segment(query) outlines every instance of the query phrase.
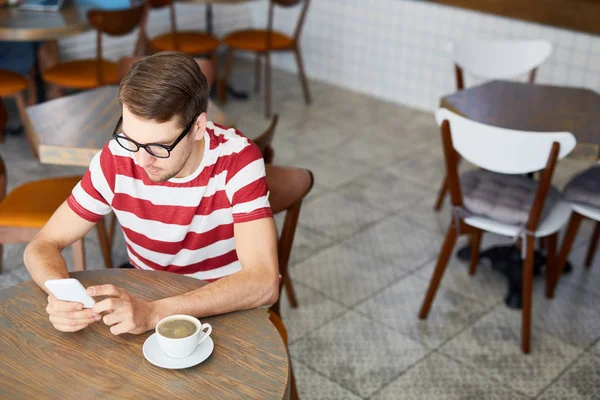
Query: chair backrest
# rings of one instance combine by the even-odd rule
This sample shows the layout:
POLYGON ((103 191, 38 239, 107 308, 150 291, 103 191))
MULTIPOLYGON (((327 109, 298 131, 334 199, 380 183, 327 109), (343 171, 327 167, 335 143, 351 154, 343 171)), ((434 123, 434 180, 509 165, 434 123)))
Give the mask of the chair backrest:
MULTIPOLYGON (((215 79, 215 67, 213 61, 209 59, 200 59, 196 58, 195 60, 199 66, 202 72, 205 75, 210 89, 214 83, 215 79)), ((135 56, 133 57, 124 57, 119 59, 118 63, 119 77, 121 81, 137 61, 138 62, 145 57, 140 56, 135 56)))
POLYGON ((445 120, 449 121, 453 148, 464 158, 475 165, 490 171, 506 174, 524 174, 541 170, 546 166, 548 155, 554 142, 560 143, 559 159, 563 158, 572 151, 576 143, 575 137, 570 132, 535 132, 507 129, 483 124, 463 117, 446 109, 442 108, 437 111, 435 115, 437 123, 441 126, 445 120))
POLYGON ((97 31, 96 58, 96 64, 97 80, 100 85, 104 84, 104 80, 102 56, 102 32, 112 36, 121 36, 131 33, 142 21, 145 11, 145 5, 141 4, 131 8, 119 10, 113 10, 93 9, 88 11, 87 16, 89 22, 97 31))
MULTIPOLYGON (((297 5, 303 2, 303 4, 296 26, 294 30, 293 39, 296 43, 298 41, 303 27, 307 11, 309 6, 310 0, 270 0, 270 4, 268 14, 268 22, 267 29, 270 33, 273 29, 274 9, 276 5, 283 7, 292 7, 297 5)), ((270 34, 267 37, 267 48, 270 48, 270 34)))
POLYGON ((452 206, 463 207, 462 190, 458 170, 459 154, 476 165, 494 172, 506 174, 521 174, 538 171, 542 171, 526 225, 527 230, 534 231, 538 228, 547 194, 550 188, 555 166, 558 159, 566 156, 575 147, 575 138, 569 132, 532 132, 512 130, 490 126, 469 120, 446 109, 441 109, 436 112, 436 119, 441 128, 447 176, 452 206))
MULTIPOLYGON (((288 273, 288 265, 301 206, 303 200, 313 187, 314 179, 312 172, 305 169, 270 165, 266 165, 266 177, 269 190, 269 199, 272 211, 275 214, 286 211, 284 224, 278 242, 278 255, 280 274, 284 279, 280 281, 283 282, 288 273)), ((270 308, 279 315, 279 301, 270 308)), ((280 293, 282 288, 282 284, 280 284, 280 293)))
POLYGON ((173 0, 146 0, 146 1, 149 6, 150 7, 154 9, 159 9, 164 7, 169 6, 173 3, 173 0))
POLYGON ((87 12, 87 16, 89 23, 99 32, 114 36, 121 36, 131 33, 141 22, 145 6, 142 4, 131 8, 116 10, 93 9, 87 12))
POLYGON ((493 79, 503 79, 512 78, 529 72, 531 83, 535 78, 535 70, 552 54, 552 44, 544 40, 467 40, 459 42, 450 43, 448 49, 457 68, 457 85, 459 89, 463 89, 462 69, 484 78, 493 79))
POLYGON ((253 140, 253 141, 259 148, 263 156, 265 164, 272 164, 274 156, 274 150, 271 145, 272 143, 278 122, 278 116, 279 115, 275 114, 272 119, 270 124, 268 127, 260 136, 253 140))

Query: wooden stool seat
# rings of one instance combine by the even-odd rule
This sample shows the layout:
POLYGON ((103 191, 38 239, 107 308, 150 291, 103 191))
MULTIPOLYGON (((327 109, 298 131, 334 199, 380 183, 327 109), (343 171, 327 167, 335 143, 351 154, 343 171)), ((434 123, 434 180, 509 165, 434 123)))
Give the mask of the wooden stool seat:
POLYGON ((12 71, 4 70, 0 70, 0 97, 12 96, 27 89, 29 85, 29 83, 26 78, 19 74, 12 71))
MULTIPOLYGON (((234 32, 228 35, 222 40, 224 44, 235 49, 240 50, 259 52, 263 52, 267 51, 267 43, 269 32, 266 30, 247 29, 234 32)), ((270 37, 271 43, 270 50, 287 50, 292 48, 294 44, 292 38, 282 33, 273 30, 270 37)))
POLYGON ((80 176, 72 177, 47 179, 26 183, 12 190, 0 203, 0 226, 18 227, 27 228, 42 228, 61 204, 70 196, 71 192, 80 180, 80 176))
POLYGON ((220 45, 220 41, 211 35, 202 32, 192 31, 179 31, 175 33, 166 33, 158 36, 150 40, 150 45, 154 50, 159 51, 177 50, 190 55, 205 54, 215 51, 220 45))
POLYGON ((96 59, 83 59, 59 64, 43 72, 43 76, 45 81, 56 85, 78 89, 90 89, 109 84, 117 84, 119 81, 119 73, 117 63, 102 60, 101 65, 102 77, 100 82, 97 68, 98 62, 96 59))

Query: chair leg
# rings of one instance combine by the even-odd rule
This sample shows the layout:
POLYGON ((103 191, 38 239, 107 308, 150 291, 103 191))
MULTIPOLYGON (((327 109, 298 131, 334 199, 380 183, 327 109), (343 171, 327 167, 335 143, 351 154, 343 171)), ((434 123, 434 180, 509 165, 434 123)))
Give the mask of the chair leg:
POLYGON ((594 259, 600 237, 600 221, 596 223, 594 232, 592 235, 588 249, 585 261, 585 267, 590 268, 594 259))
POLYGON ((297 308, 298 304, 292 282, 289 276, 288 272, 283 278, 283 283, 286 290, 286 293, 289 301, 292 308, 297 308))
POLYGON ((106 229, 105 221, 103 216, 96 225, 96 227, 100 248, 104 258, 105 268, 109 269, 113 268, 112 262, 111 245, 106 229))
POLYGON ((436 266, 433 274, 423 303, 419 315, 419 319, 425 319, 427 316, 439 286, 458 236, 455 225, 451 222, 444 240, 436 266))
POLYGON ((27 101, 27 105, 30 106, 37 104, 37 92, 35 82, 35 71, 32 69, 28 75, 27 74, 28 88, 27 90, 28 94, 27 101))
POLYGON ((527 253, 523 265, 522 273, 523 277, 522 296, 522 350, 525 354, 530 352, 531 317, 532 309, 533 272, 535 249, 535 238, 532 236, 527 236, 527 253))
POLYGON ((434 210, 437 211, 441 210, 442 206, 443 206, 443 202, 448 190, 448 183, 447 176, 444 176, 441 187, 440 187, 434 207, 434 210))
POLYGON ((224 78, 222 85, 224 89, 222 93, 223 97, 222 102, 224 105, 227 101, 227 88, 229 84, 230 76, 231 71, 233 62, 233 48, 229 47, 227 50, 226 62, 224 78))
POLYGON ((261 79, 261 64, 260 53, 256 52, 255 67, 255 93, 257 93, 260 91, 261 79))
POLYGON ((271 113, 271 65, 270 52, 266 51, 265 54, 265 94, 264 92, 265 100, 265 117, 270 119, 271 113))
POLYGON ((0 142, 2 142, 4 138, 3 137, 4 128, 5 128, 8 121, 9 116, 2 98, 0 98, 0 142))
POLYGON ((307 105, 311 104, 311 99, 308 82, 306 76, 302 58, 301 53, 299 47, 296 46, 294 49, 295 56, 298 67, 300 80, 301 80, 301 84, 303 89, 303 93, 305 98, 305 102, 307 105))
POLYGON ((469 245, 471 257, 470 262, 469 275, 475 275, 479 260, 480 245, 483 232, 482 230, 477 229, 476 232, 471 234, 470 237, 469 245))
POLYGON ((38 150, 32 137, 31 138, 31 133, 27 126, 27 122, 26 105, 23 93, 18 93, 13 97, 15 97, 18 113, 22 123, 24 132, 29 144, 31 151, 35 158, 39 158, 38 155, 38 150))
POLYGON ((545 242, 546 246, 546 298, 552 298, 553 294, 551 290, 554 282, 557 280, 557 256, 556 252, 558 237, 558 232, 546 238, 545 242))
POLYGON ((558 259, 556 272, 550 288, 548 289, 546 294, 548 298, 553 298, 556 286, 563 272, 568 256, 577 234, 580 224, 583 219, 582 215, 576 212, 573 212, 569 221, 558 259))
POLYGON ((291 358, 289 355, 289 351, 288 353, 289 360, 290 376, 290 395, 289 399, 292 400, 299 400, 298 392, 297 391, 295 379, 293 371, 291 358))
POLYGON ((214 73, 213 80, 216 90, 217 97, 222 104, 225 102, 224 93, 226 89, 220 77, 219 68, 219 62, 218 53, 215 49, 215 51, 211 52, 210 56, 214 67, 214 73))
POLYGON ((83 271, 86 269, 85 260, 84 237, 75 242, 71 245, 73 254, 74 268, 75 271, 83 271))

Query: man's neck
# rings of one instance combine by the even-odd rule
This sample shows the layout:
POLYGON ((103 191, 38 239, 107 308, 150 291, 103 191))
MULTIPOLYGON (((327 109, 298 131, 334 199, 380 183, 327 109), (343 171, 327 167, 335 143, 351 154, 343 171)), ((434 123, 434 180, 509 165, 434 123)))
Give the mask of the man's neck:
POLYGON ((174 178, 184 178, 190 175, 195 172, 200 165, 202 161, 204 155, 205 145, 205 141, 204 137, 200 140, 195 142, 195 147, 186 164, 180 172, 174 178))

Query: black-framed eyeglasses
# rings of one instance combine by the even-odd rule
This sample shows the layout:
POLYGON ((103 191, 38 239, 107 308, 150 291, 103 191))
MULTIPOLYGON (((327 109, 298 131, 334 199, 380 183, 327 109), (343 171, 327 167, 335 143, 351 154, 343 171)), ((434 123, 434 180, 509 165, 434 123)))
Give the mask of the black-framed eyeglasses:
POLYGON ((151 155, 158 158, 168 158, 171 152, 175 147, 190 131, 196 118, 195 118, 188 124, 184 130, 171 145, 165 145, 156 143, 142 144, 138 143, 132 139, 118 134, 118 130, 122 123, 122 115, 118 121, 113 132, 112 136, 122 148, 131 152, 138 152, 140 148, 144 149, 151 155))

